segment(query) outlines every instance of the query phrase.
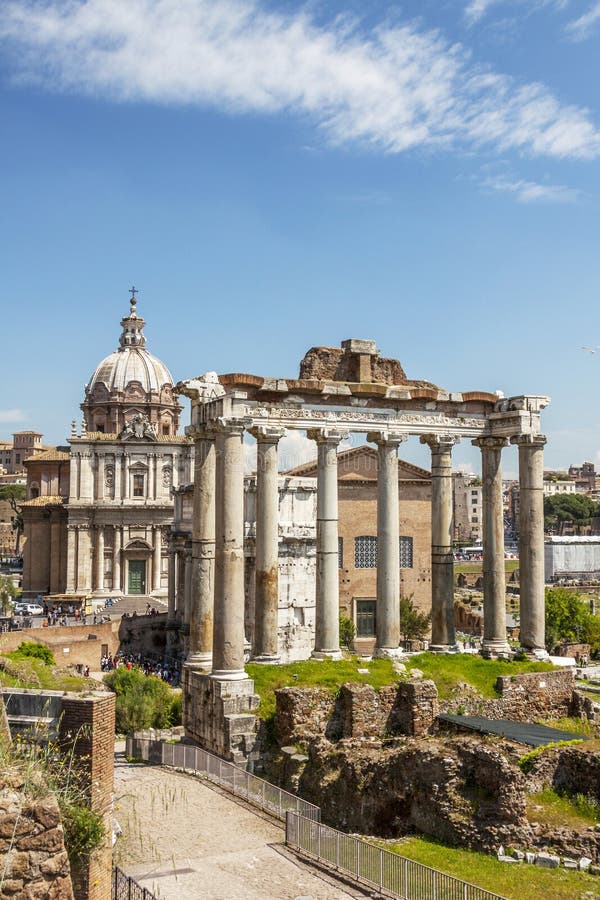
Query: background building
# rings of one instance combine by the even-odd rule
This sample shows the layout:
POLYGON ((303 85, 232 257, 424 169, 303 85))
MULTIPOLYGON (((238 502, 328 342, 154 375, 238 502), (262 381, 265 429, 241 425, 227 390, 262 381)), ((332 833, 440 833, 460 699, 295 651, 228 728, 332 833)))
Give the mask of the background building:
POLYGON ((455 542, 465 542, 480 544, 482 539, 482 527, 483 505, 481 479, 474 474, 455 472, 453 476, 453 500, 454 538, 455 542))

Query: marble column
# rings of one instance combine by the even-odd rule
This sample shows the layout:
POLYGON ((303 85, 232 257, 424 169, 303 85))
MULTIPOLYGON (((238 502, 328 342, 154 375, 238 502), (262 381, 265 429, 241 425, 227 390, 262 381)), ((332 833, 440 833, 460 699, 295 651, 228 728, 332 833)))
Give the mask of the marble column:
POLYGON ((216 534, 215 589, 212 677, 221 680, 241 680, 247 678, 244 668, 244 509, 243 423, 235 421, 220 420, 216 427, 216 534))
POLYGON ((126 501, 130 496, 130 456, 128 452, 123 453, 123 497, 126 501))
POLYGON ((340 442, 349 433, 331 429, 315 429, 308 432, 308 437, 316 441, 318 450, 317 471, 317 553, 315 647, 312 656, 317 659, 341 659, 339 643, 339 562, 338 539, 338 480, 337 449, 340 442))
POLYGON ((543 484, 543 449, 547 437, 539 435, 521 435, 511 438, 511 442, 519 447, 519 474, 520 492, 519 515, 519 563, 520 585, 520 642, 523 649, 532 656, 543 657, 547 655, 545 648, 545 596, 543 484))
POLYGON ((191 545, 187 545, 183 552, 184 574, 184 588, 183 593, 184 603, 183 620, 186 626, 186 630, 189 635, 190 621, 191 597, 192 573, 192 550, 191 545))
POLYGON ((257 440, 256 520, 255 589, 255 619, 253 657, 256 662, 273 663, 278 662, 278 610, 279 588, 278 558, 279 550, 278 516, 279 512, 278 463, 278 442, 285 433, 285 429, 260 426, 251 431, 257 440))
POLYGON ((98 591, 104 591, 104 525, 96 525, 96 566, 95 589, 98 591))
POLYGON ((121 560, 122 538, 122 527, 118 525, 114 527, 113 555, 113 592, 122 593, 121 578, 121 560))
POLYGON ((176 617, 180 624, 185 624, 185 565, 184 552, 180 544, 176 551, 175 557, 176 561, 176 617))
POLYGON ((502 492, 501 457, 502 450, 508 443, 504 437, 483 437, 472 442, 481 449, 482 461, 483 539, 483 604, 484 612, 482 654, 487 657, 507 656, 510 651, 506 635, 506 600, 504 538, 504 522, 502 492))
POLYGON ((76 589, 77 551, 77 532, 76 525, 68 524, 67 529, 67 570, 66 593, 74 593, 76 589))
POLYGON ((84 450, 80 452, 80 487, 79 500, 92 502, 94 494, 94 473, 92 467, 92 460, 90 450, 84 450))
POLYGON ((169 624, 175 621, 176 613, 176 560, 175 551, 171 542, 168 549, 168 614, 167 621, 169 624))
POLYGON ((192 524, 192 571, 189 650, 186 665, 199 669, 210 669, 212 664, 214 602, 215 590, 215 469, 216 465, 215 444, 215 435, 212 430, 204 429, 194 437, 194 486, 192 524))
POLYGON ((162 531, 160 526, 154 526, 153 531, 153 576, 152 574, 153 588, 153 592, 160 592, 161 588, 161 575, 162 553, 162 531))
POLYGON ((77 589, 79 593, 87 593, 91 592, 92 586, 92 551, 90 531, 90 527, 87 524, 78 526, 77 532, 78 536, 77 558, 78 562, 77 569, 77 589))
POLYGON ((420 437, 421 442, 429 445, 432 456, 432 543, 431 551, 432 603, 432 636, 429 649, 435 652, 441 652, 455 649, 454 601, 454 576, 452 543, 453 537, 453 487, 451 454, 452 448, 459 439, 450 436, 427 434, 420 437))
POLYGON ((402 652, 399 647, 400 639, 400 572, 399 525, 398 446, 408 437, 394 432, 370 433, 367 439, 377 444, 378 450, 377 538, 377 592, 376 615, 376 656, 399 656, 402 652))
POLYGON ((104 454, 96 454, 95 461, 96 459, 96 487, 95 494, 96 500, 101 501, 104 499, 105 462, 104 454))

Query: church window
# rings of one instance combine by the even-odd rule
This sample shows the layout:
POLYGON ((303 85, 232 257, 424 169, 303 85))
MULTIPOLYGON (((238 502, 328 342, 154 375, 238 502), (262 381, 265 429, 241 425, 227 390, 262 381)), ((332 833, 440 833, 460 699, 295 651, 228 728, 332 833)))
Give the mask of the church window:
POLYGON ((355 554, 355 568, 377 568, 377 538, 372 536, 359 536, 355 538, 354 556, 355 554))
POLYGON ((144 497, 144 478, 145 478, 144 474, 133 474, 133 497, 144 497))
POLYGON ((399 548, 400 552, 399 554, 400 558, 400 568, 413 568, 413 538, 410 536, 400 536, 399 540, 400 544, 399 548))
POLYGON ((165 435, 169 435, 170 431, 169 425, 167 424, 163 424, 162 429, 162 434, 165 435))

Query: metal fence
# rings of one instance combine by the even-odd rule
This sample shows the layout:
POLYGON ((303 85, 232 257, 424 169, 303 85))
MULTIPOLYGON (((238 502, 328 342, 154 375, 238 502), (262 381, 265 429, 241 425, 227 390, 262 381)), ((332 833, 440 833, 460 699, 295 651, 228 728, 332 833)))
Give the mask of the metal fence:
POLYGON ((159 764, 171 766, 200 775, 231 793, 242 798, 281 820, 285 820, 287 812, 292 811, 299 814, 308 820, 319 822, 321 814, 320 808, 250 773, 245 770, 202 749, 194 746, 180 743, 170 743, 128 736, 126 744, 126 756, 159 764))
POLYGON ((111 894, 112 900, 157 900, 154 894, 141 886, 131 877, 126 875, 122 870, 117 867, 113 867, 112 874, 112 887, 111 894))
POLYGON ((403 900, 506 900, 500 896, 394 853, 380 848, 364 840, 343 833, 290 811, 286 817, 286 845, 292 849, 378 890, 381 894, 403 900))

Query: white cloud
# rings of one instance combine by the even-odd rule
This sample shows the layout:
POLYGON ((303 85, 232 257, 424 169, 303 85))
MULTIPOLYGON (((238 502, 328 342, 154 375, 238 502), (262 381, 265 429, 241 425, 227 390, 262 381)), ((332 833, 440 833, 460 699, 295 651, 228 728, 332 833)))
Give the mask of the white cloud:
POLYGON ((440 33, 412 23, 384 24, 366 34, 343 18, 318 27, 307 13, 269 13, 258 0, 76 0, 5 0, 0 9, 0 41, 14 68, 14 77, 49 89, 76 92, 118 100, 210 106, 236 114, 292 113, 307 116, 325 131, 331 143, 361 142, 393 154, 419 147, 471 150, 484 147, 558 157, 593 158, 600 154, 600 133, 584 109, 560 103, 542 83, 522 83, 474 64, 464 46, 449 43, 440 33))
POLYGON ((480 21, 488 12, 492 8, 504 4, 508 4, 526 6, 529 11, 535 11, 549 6, 553 6, 560 9, 566 6, 569 0, 469 0, 465 9, 465 17, 468 25, 472 25, 480 21))
POLYGON ((27 420, 27 418, 23 410, 16 408, 11 409, 0 409, 0 423, 19 423, 27 420))
POLYGON ((575 41, 582 41, 588 38, 596 27, 600 26, 600 2, 595 2, 587 12, 569 23, 565 29, 568 36, 575 41))
POLYGON ((580 191, 560 185, 541 184, 521 179, 513 179, 503 176, 494 176, 484 178, 479 182, 482 187, 498 192, 513 194, 519 202, 526 203, 546 202, 557 203, 572 203, 577 201, 581 195, 580 191))

